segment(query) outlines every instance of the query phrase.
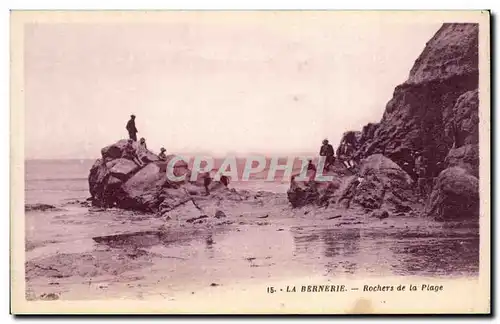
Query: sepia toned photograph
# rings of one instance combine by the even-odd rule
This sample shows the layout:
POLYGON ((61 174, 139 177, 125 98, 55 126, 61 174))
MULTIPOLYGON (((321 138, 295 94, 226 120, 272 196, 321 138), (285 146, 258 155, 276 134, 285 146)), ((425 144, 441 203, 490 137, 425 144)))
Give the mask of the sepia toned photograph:
POLYGON ((11 272, 13 313, 300 314, 488 314, 490 310, 490 21, 489 11, 127 11, 11 11, 11 272))

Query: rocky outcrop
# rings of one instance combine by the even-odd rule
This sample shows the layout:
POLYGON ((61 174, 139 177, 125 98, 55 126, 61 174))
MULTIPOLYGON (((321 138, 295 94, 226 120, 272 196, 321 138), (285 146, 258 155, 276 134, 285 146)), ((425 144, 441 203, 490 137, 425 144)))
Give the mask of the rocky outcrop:
POLYGON ((127 179, 134 171, 138 170, 139 167, 133 161, 123 158, 119 158, 106 163, 106 167, 109 171, 109 174, 123 181, 127 179))
POLYGON ((364 126, 356 154, 360 158, 380 153, 389 157, 404 169, 412 158, 410 152, 421 151, 428 160, 427 173, 436 177, 445 167, 444 161, 454 143, 456 147, 469 144, 478 144, 478 24, 456 23, 443 25, 426 45, 424 50, 414 63, 406 82, 396 87, 392 98, 387 104, 381 121, 376 124, 372 123, 364 126))
POLYGON ((171 187, 172 185, 168 180, 165 173, 161 173, 159 168, 154 162, 146 165, 121 185, 119 190, 115 192, 114 197, 118 205, 123 208, 130 209, 139 209, 149 211, 156 211, 161 202, 161 194, 164 187, 171 187))
MULTIPOLYGON (((182 206, 188 202, 193 201, 193 197, 202 196, 206 194, 203 184, 199 177, 194 181, 190 181, 191 172, 186 161, 176 159, 174 163, 169 163, 176 157, 170 154, 165 161, 160 161, 154 153, 147 151, 142 151, 144 166, 139 166, 130 159, 122 158, 127 140, 121 140, 114 144, 101 149, 102 158, 97 160, 90 170, 88 178, 92 204, 101 207, 112 207, 149 212, 157 212, 164 214, 182 206), (177 180, 167 177, 167 173, 179 176, 186 175, 185 180, 177 180)), ((227 198, 232 200, 243 199, 236 191, 228 189, 218 181, 212 181, 209 187, 211 194, 219 199, 227 198)), ((138 148, 137 143, 133 143, 134 147, 138 148)))
POLYGON ((327 207, 336 204, 345 208, 356 206, 360 207, 368 211, 382 209, 390 210, 396 213, 405 213, 412 210, 411 204, 415 202, 413 190, 413 179, 395 163, 381 154, 375 154, 361 161, 359 175, 349 176, 342 181, 333 173, 326 173, 326 175, 334 175, 333 180, 328 182, 316 181, 311 177, 306 181, 298 181, 292 178, 290 188, 287 193, 288 199, 293 207, 300 207, 308 205, 327 207))
POLYGON ((478 178, 470 174, 465 170, 459 167, 453 167, 443 170, 437 178, 425 211, 428 216, 440 221, 457 220, 477 220, 479 215, 479 182, 478 178))
POLYGON ((338 204, 344 208, 348 208, 355 205, 363 208, 366 210, 375 210, 379 209, 392 210, 399 213, 411 211, 411 203, 415 200, 412 187, 413 181, 410 176, 395 163, 386 157, 380 154, 375 154, 361 161, 359 176, 352 176, 346 183, 339 194, 338 204))

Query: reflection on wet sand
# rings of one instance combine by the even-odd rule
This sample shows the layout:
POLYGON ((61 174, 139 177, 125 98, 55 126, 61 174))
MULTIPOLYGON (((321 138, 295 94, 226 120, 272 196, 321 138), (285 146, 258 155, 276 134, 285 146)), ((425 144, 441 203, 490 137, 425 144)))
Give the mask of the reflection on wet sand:
POLYGON ((270 217, 265 223, 260 217, 242 216, 227 225, 190 224, 186 226, 182 223, 165 226, 165 221, 159 218, 149 218, 117 210, 113 211, 90 213, 49 212, 28 214, 26 280, 30 299, 45 293, 57 293, 63 299, 90 299, 128 296, 135 299, 136 295, 173 294, 215 286, 240 287, 243 282, 272 282, 297 278, 321 277, 328 281, 334 281, 341 277, 351 278, 403 276, 440 277, 477 276, 479 264, 479 228, 475 226, 451 226, 427 222, 421 219, 394 219, 387 223, 367 220, 361 217, 351 224, 338 227, 339 221, 322 215, 282 219, 270 217), (55 233, 52 224, 62 218, 79 223, 62 233, 55 233), (106 289, 100 288, 100 283, 107 283, 106 289), (130 233, 131 224, 135 230, 130 233))
POLYGON ((382 276, 387 275, 449 276, 472 275, 477 275, 479 266, 479 236, 476 229, 461 231, 453 230, 435 233, 412 231, 406 229, 388 230, 382 233, 378 230, 354 228, 334 229, 317 229, 313 227, 306 230, 293 230, 295 248, 297 261, 308 263, 314 259, 323 264, 327 275, 353 275, 357 274, 382 276))

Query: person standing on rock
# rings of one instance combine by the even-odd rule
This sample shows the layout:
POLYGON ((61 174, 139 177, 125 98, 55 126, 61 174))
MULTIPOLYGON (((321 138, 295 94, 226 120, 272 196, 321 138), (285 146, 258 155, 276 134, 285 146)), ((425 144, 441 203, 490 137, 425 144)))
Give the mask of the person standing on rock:
POLYGON ((331 168, 329 167, 334 165, 335 159, 333 146, 331 145, 327 139, 324 139, 321 146, 319 154, 326 157, 325 162, 325 168, 327 171, 331 168))
POLYGON ((133 140, 133 141, 137 141, 137 135, 138 131, 135 125, 135 120, 136 116, 134 115, 129 116, 131 117, 129 121, 127 122, 126 127, 127 130, 129 134, 129 138, 133 140))
POLYGON ((311 159, 309 159, 307 167, 307 171, 312 171, 312 175, 308 178, 311 180, 314 180, 316 176, 317 169, 315 165, 313 163, 311 159))

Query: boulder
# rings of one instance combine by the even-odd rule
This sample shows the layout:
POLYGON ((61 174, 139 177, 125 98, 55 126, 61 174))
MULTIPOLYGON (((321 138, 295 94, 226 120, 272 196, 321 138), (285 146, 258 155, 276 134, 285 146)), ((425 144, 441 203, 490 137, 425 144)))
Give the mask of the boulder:
POLYGON ((452 148, 449 152, 445 160, 445 165, 447 168, 456 166, 460 167, 476 177, 479 177, 479 145, 475 144, 469 144, 453 149, 452 148))
POLYGON ((298 174, 296 175, 292 176, 289 190, 287 192, 287 197, 293 208, 309 205, 314 205, 327 206, 331 202, 336 191, 340 186, 340 178, 331 172, 325 172, 325 176, 333 176, 333 180, 329 181, 316 181, 314 178, 314 171, 307 171, 307 180, 303 181, 298 181, 298 174))
MULTIPOLYGON (((105 160, 112 160, 117 159, 122 157, 123 152, 129 140, 123 139, 111 145, 104 147, 101 151, 102 158, 105 160)), ((139 148, 139 142, 133 142, 133 146, 137 152, 141 152, 142 155, 144 155, 145 159, 151 162, 158 161, 159 159, 157 155, 152 152, 148 150, 144 150, 139 148)))
POLYGON ((122 191, 117 198, 119 206, 123 208, 140 210, 145 211, 156 211, 161 202, 160 197, 164 185, 168 184, 167 179, 164 173, 160 173, 159 167, 154 163, 150 163, 142 168, 129 179, 121 186, 122 191))
POLYGON ((237 191, 236 189, 232 188, 230 189, 226 187, 221 183, 217 181, 215 181, 211 190, 210 188, 210 195, 220 201, 228 200, 229 201, 243 201, 248 199, 250 197, 243 191, 237 191))
POLYGON ((192 224, 196 220, 200 220, 203 218, 208 218, 200 207, 196 204, 194 200, 191 199, 171 210, 164 210, 161 212, 163 217, 167 217, 167 219, 177 221, 185 221, 192 224))
POLYGON ((359 176, 354 176, 347 180, 346 184, 341 191, 338 203, 342 206, 346 208, 356 205, 369 210, 384 208, 396 211, 407 211, 411 210, 410 204, 415 201, 413 194, 413 181, 410 176, 395 163, 386 157, 380 154, 375 154, 361 161, 359 176))
POLYGON ((447 137, 446 139, 450 146, 453 144, 454 140, 453 128, 456 128, 456 137, 457 142, 454 146, 458 147, 470 144, 479 144, 479 118, 478 114, 479 110, 479 106, 478 89, 465 92, 461 95, 453 106, 448 106, 443 113, 443 119, 445 122, 445 133, 447 137))
POLYGON ((217 210, 214 217, 218 219, 220 218, 224 218, 227 217, 225 213, 223 211, 219 210, 217 210))
POLYGON ((162 201, 159 207, 160 213, 168 212, 176 208, 189 202, 193 199, 187 190, 181 189, 169 188, 165 188, 162 193, 160 197, 162 201))
POLYGON ((201 185, 197 185, 190 182, 189 182, 184 185, 185 190, 192 196, 201 196, 205 194, 205 190, 203 186, 201 185))
POLYGON ((95 201, 99 201, 103 193, 107 180, 109 176, 109 170, 103 160, 98 159, 91 168, 89 174, 88 180, 89 186, 89 191, 94 202, 95 201))
POLYGON ((137 164, 130 160, 123 158, 119 158, 106 163, 106 167, 108 168, 110 174, 115 177, 123 181, 127 180, 131 174, 139 168, 137 164))
POLYGON ((458 167, 453 167, 445 169, 441 172, 436 180, 425 210, 426 215, 439 221, 460 220, 478 220, 479 214, 479 182, 478 178, 468 173, 465 169, 458 167))
POLYGON ((389 217, 389 212, 386 210, 376 210, 372 212, 371 217, 377 218, 380 219, 384 219, 389 217))
POLYGON ((109 159, 110 160, 121 158, 123 153, 123 150, 126 144, 126 140, 120 140, 120 141, 114 144, 105 147, 101 149, 101 155, 103 160, 109 159))
POLYGON ((292 180, 290 189, 287 192, 288 199, 294 208, 305 206, 305 205, 316 204, 319 199, 319 194, 316 189, 313 183, 303 182, 295 182, 292 180))

